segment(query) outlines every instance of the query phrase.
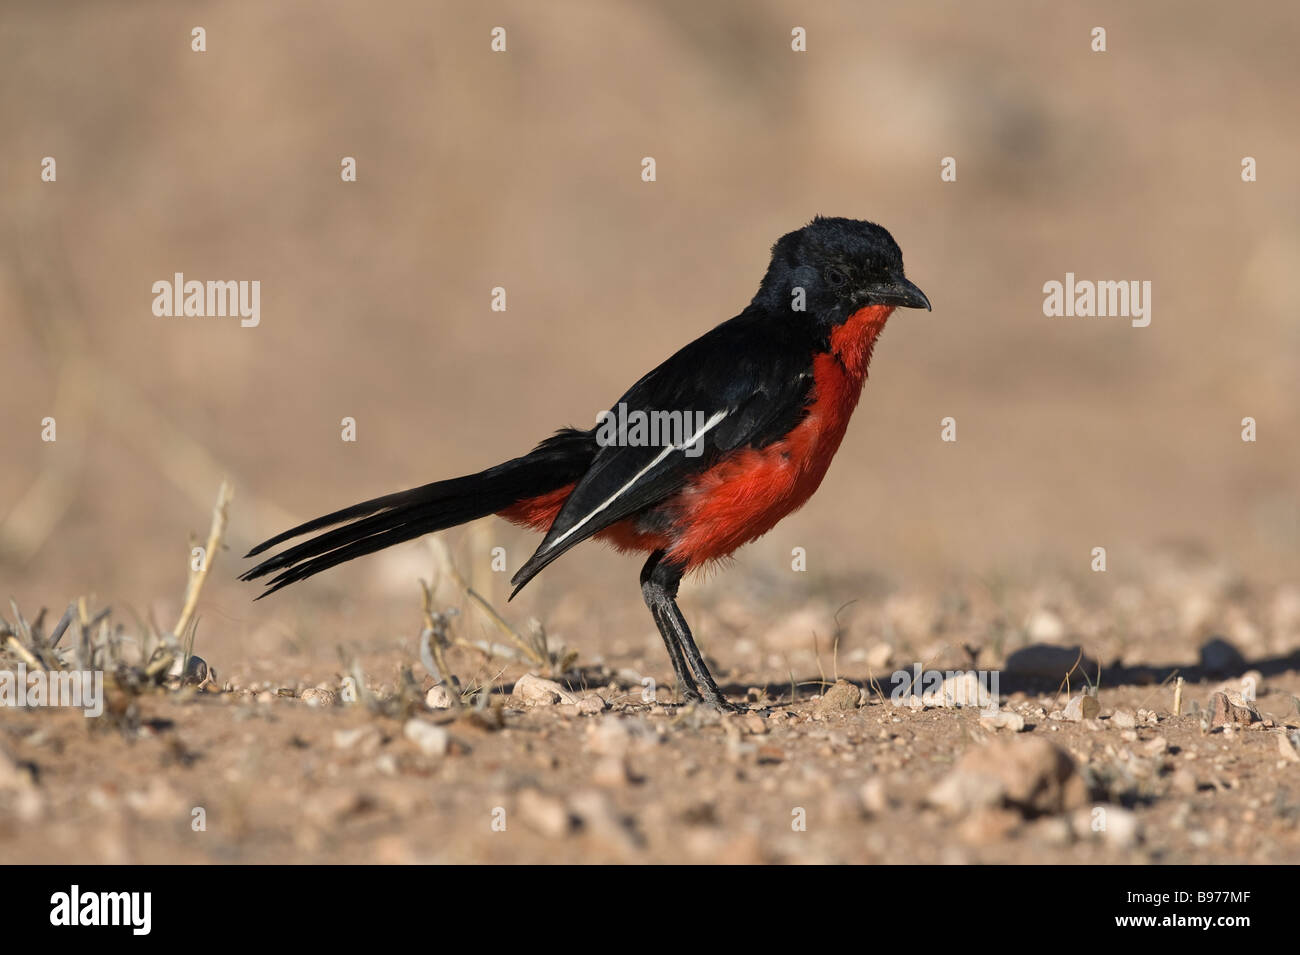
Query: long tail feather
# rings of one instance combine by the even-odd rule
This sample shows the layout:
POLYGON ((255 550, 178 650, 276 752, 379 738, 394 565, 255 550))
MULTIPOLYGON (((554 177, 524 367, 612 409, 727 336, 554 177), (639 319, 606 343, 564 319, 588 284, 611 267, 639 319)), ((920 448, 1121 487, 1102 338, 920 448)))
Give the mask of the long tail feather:
POLYGON ((540 444, 532 453, 479 473, 430 484, 363 502, 294 527, 256 546, 245 556, 254 557, 294 538, 326 530, 262 561, 240 576, 249 582, 275 573, 259 598, 344 562, 434 532, 502 511, 515 503, 557 489, 576 480, 589 465, 595 450, 594 433, 565 429, 540 444))

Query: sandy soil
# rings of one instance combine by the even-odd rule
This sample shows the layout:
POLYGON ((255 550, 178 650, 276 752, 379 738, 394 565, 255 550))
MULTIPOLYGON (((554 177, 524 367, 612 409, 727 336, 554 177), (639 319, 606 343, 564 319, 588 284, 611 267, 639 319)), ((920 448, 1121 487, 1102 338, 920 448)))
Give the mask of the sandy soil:
MULTIPOLYGON (((893 596, 841 616, 835 644, 805 627, 833 607, 813 604, 773 626, 751 621, 757 640, 720 652, 714 668, 733 699, 748 701, 750 712, 723 715, 671 703, 671 687, 656 686, 654 703, 641 679, 670 677, 648 632, 642 653, 616 653, 576 666, 554 686, 514 684, 529 668, 463 648, 448 654, 466 699, 456 708, 430 708, 416 644, 358 646, 345 667, 314 666, 294 651, 255 666, 236 659, 233 673, 205 686, 126 693, 110 684, 108 713, 96 721, 52 708, 7 714, 0 736, 0 852, 10 860, 122 862, 466 862, 648 861, 755 862, 1294 862, 1300 859, 1300 656, 1275 651, 1267 630, 1300 626, 1300 596, 1293 588, 1247 597, 1230 580, 1214 615, 1237 620, 1236 643, 1221 637, 1203 651, 1168 640, 1105 631, 1081 641, 1101 672, 1085 658, 1064 687, 1047 673, 1071 668, 1079 656, 1067 637, 1118 611, 1063 602, 1013 620, 954 590, 938 603, 893 596), (913 705, 890 676, 920 660, 928 670, 996 669, 1001 717, 978 705, 913 705), (1220 690, 1256 697, 1242 724, 1216 724, 1212 694, 1220 690), (1097 712, 1063 713, 1071 697, 1099 681, 1097 712), (1176 680, 1182 676, 1180 715, 1173 715, 1176 680), (1001 631, 1000 651, 987 638, 1001 631)), ((700 608, 704 633, 715 630, 725 608, 700 608)), ((1163 615, 1159 606, 1127 609, 1150 627, 1163 615)), ((456 620, 449 636, 473 633, 472 620, 456 620)), ((1183 613, 1208 612, 1189 592, 1183 613)), ((1011 613, 1025 594, 1004 598, 1011 613)))

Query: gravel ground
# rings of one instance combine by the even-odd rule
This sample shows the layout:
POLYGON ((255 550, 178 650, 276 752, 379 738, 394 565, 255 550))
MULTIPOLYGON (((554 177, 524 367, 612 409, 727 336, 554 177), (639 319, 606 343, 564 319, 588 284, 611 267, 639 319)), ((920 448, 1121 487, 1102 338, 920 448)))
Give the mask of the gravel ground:
POLYGON ((889 595, 856 606, 831 647, 812 625, 835 608, 815 602, 785 617, 734 618, 741 601, 698 608, 702 634, 718 632, 724 619, 755 636, 707 645, 724 688, 750 711, 723 715, 673 703, 670 685, 645 686, 641 674, 669 676, 652 652, 615 651, 557 677, 460 647, 448 650, 449 666, 464 679, 463 699, 425 675, 412 639, 407 654, 381 644, 362 647, 346 673, 301 666, 302 658, 228 662, 233 676, 195 686, 121 690, 109 677, 107 713, 92 721, 69 709, 8 710, 0 724, 0 856, 15 862, 346 862, 1279 863, 1300 860, 1300 655, 1295 652, 1300 596, 1291 586, 1256 591, 1227 576, 1208 591, 1203 576, 1182 574, 1180 586, 1147 586, 1120 606, 1091 602, 1068 588, 1004 592, 999 603, 975 600, 982 587, 936 594, 889 595), (916 664, 954 676, 936 693, 914 698, 893 675, 916 664))

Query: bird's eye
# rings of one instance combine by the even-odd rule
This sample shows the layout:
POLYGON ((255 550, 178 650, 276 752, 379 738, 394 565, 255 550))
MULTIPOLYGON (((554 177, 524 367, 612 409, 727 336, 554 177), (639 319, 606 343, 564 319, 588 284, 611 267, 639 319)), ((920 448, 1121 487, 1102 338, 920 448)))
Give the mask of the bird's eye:
POLYGON ((846 274, 842 269, 833 266, 827 268, 824 273, 824 278, 828 285, 833 288, 840 288, 847 284, 848 278, 846 274))

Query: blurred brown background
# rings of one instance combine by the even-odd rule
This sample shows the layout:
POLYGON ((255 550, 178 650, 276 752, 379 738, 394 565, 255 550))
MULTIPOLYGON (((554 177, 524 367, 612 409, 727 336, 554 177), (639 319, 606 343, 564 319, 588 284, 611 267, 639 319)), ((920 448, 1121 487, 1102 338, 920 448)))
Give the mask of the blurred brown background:
MULTIPOLYGON (((897 314, 880 345, 862 405, 819 497, 740 557, 730 575, 789 579, 790 548, 809 548, 809 572, 792 585, 829 588, 847 601, 871 580, 894 587, 971 576, 1088 575, 1090 548, 1108 547, 1110 587, 1131 579, 1169 541, 1273 583, 1296 575, 1300 343, 1296 93, 1300 8, 1288 3, 1096 3, 1065 11, 1048 4, 665 3, 9 3, 0 17, 3 219, 1 234, 0 590, 32 610, 90 591, 117 605, 174 615, 186 578, 189 533, 202 534, 222 475, 237 485, 230 540, 204 595, 205 631, 245 639, 242 654, 270 649, 253 635, 268 625, 339 627, 336 609, 363 628, 414 628, 425 549, 352 564, 254 607, 235 552, 297 520, 410 485, 475 470, 520 453, 560 424, 587 424, 642 372, 749 301, 775 238, 819 213, 872 219, 891 229, 935 312, 897 314), (261 327, 245 330, 236 319, 155 318, 151 285, 179 270, 188 278, 262 281, 261 327), (1151 280, 1153 323, 1043 317, 1043 282, 1078 278, 1151 280), (359 182, 340 182, 341 157, 357 157, 359 182), (507 27, 508 53, 489 51, 490 29, 507 27), (958 419, 957 444, 938 440, 944 415, 958 419), (41 157, 57 158, 58 183, 40 182, 41 157), (1241 182, 1242 156, 1258 159, 1259 182, 1241 182), (1108 29, 1108 53, 1090 51, 1092 27, 1108 29), (342 417, 358 419, 358 443, 340 441, 342 417), (791 27, 807 28, 808 52, 790 51, 791 27), (943 156, 957 158, 958 182, 939 181, 943 156), (190 52, 191 27, 207 29, 207 53, 190 52), (508 289, 508 312, 490 311, 490 289, 508 289), (1245 415, 1258 419, 1259 442, 1239 440, 1245 415), (641 182, 641 157, 657 159, 658 182, 641 182), (57 443, 39 440, 44 416, 57 417, 57 443)), ((602 621, 629 619, 652 640, 635 585, 638 563, 589 546, 564 559, 521 599, 523 612, 541 612, 577 591, 602 621)), ((449 534, 456 557, 478 571, 485 545, 503 544, 515 569, 536 540, 496 520, 477 539, 449 534)))

